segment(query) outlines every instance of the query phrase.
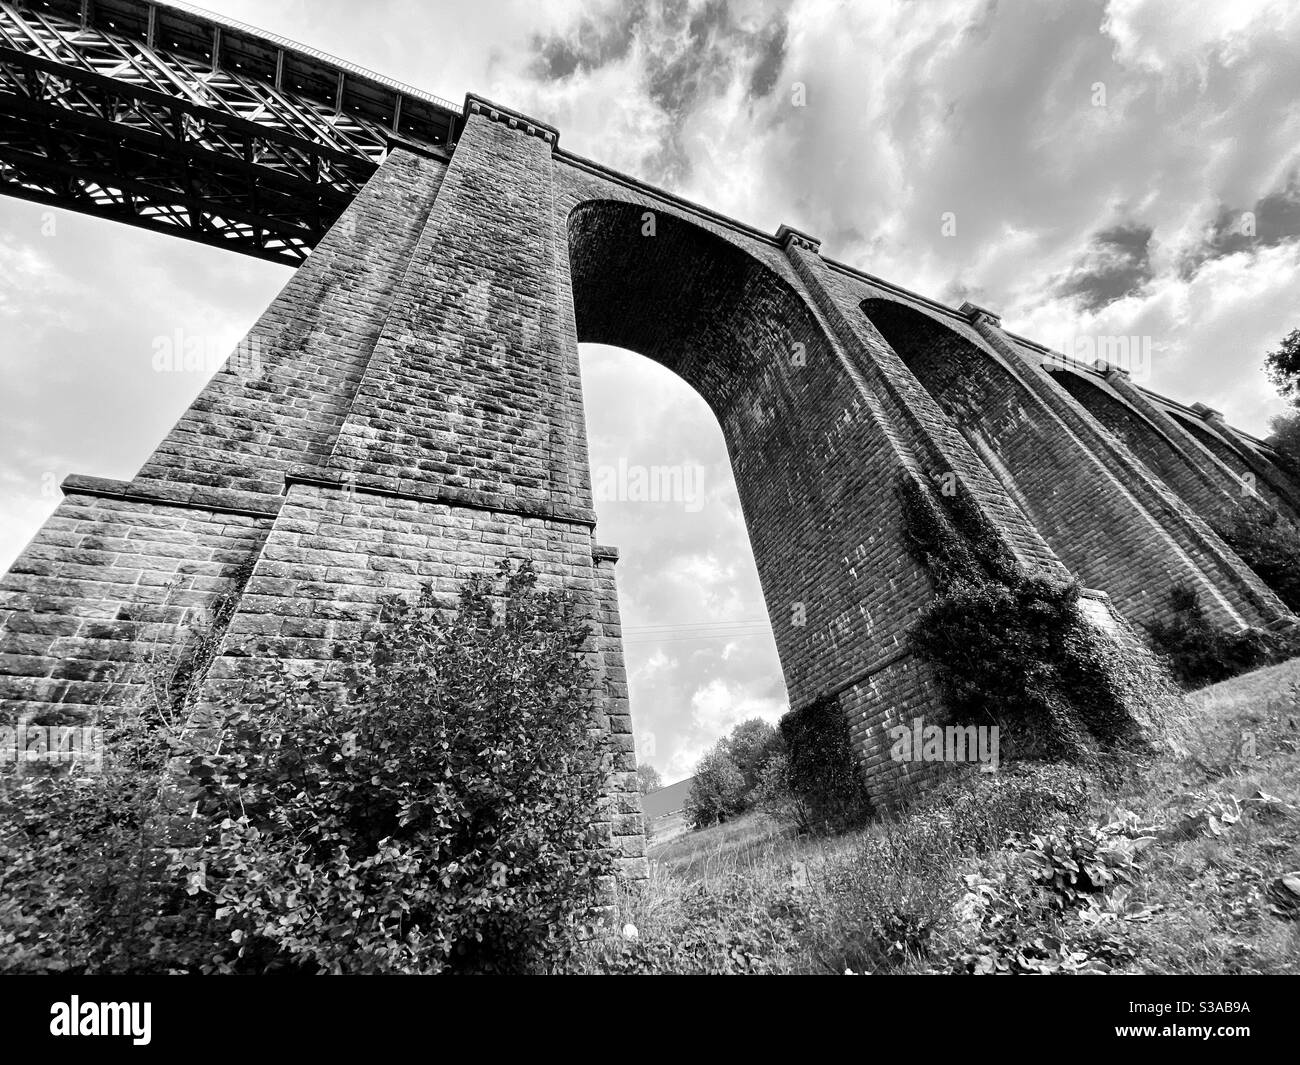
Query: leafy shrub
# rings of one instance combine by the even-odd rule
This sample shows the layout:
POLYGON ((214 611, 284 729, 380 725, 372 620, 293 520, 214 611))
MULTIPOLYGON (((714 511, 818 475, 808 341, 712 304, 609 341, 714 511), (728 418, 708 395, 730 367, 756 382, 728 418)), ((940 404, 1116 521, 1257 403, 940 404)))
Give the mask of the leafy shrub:
POLYGON ((279 670, 261 678, 237 706, 221 708, 222 743, 219 752, 190 751, 182 795, 195 814, 174 824, 157 797, 162 767, 179 746, 175 730, 137 728, 141 756, 124 759, 118 782, 133 785, 119 802, 106 785, 54 779, 3 792, 21 821, 5 837, 4 896, 26 900, 0 911, 0 942, 21 943, 18 967, 29 972, 60 958, 75 971, 322 972, 508 971, 543 967, 570 948, 571 934, 600 901, 596 886, 613 861, 596 813, 608 768, 605 734, 597 728, 581 654, 588 632, 567 596, 539 592, 530 563, 465 582, 457 610, 445 620, 428 586, 414 603, 387 599, 371 637, 341 651, 350 664, 341 690, 279 670), (29 906, 44 893, 53 897, 57 918, 34 929, 29 906), (86 817, 96 799, 106 803, 100 818, 86 817))
POLYGON ((829 865, 823 876, 829 915, 813 932, 808 950, 820 968, 833 972, 878 972, 901 968, 929 955, 933 937, 952 908, 957 892, 955 869, 959 855, 938 824, 910 819, 879 823, 857 849, 829 865))
POLYGON ((822 831, 839 831, 863 822, 870 816, 872 806, 861 769, 852 745, 847 721, 837 699, 825 698, 787 713, 779 723, 785 746, 785 785, 792 797, 791 807, 796 811, 801 828, 822 831))
POLYGON ((965 494, 945 498, 947 509, 940 509, 921 485, 907 475, 900 488, 908 547, 930 576, 936 592, 911 633, 912 646, 934 670, 953 721, 962 724, 996 724, 1002 729, 1001 748, 1009 758, 1075 760, 1148 747, 1146 733, 1163 718, 1176 699, 1159 663, 1136 644, 1109 635, 1088 620, 1079 607, 1079 584, 1026 573, 965 494))
POLYGON ((1293 649, 1285 638, 1254 627, 1233 632, 1218 628, 1207 617, 1193 588, 1180 584, 1171 591, 1171 615, 1146 625, 1152 645, 1166 660, 1174 676, 1185 688, 1194 689, 1222 681, 1265 664, 1285 659, 1293 649))
POLYGON ((969 874, 964 877, 967 890, 955 907, 962 920, 956 928, 947 928, 934 946, 935 970, 974 975, 1033 975, 1107 973, 1130 962, 1137 954, 1117 911, 1090 897, 1095 904, 1075 916, 1054 908, 1043 892, 1023 883, 1020 877, 1001 862, 989 875, 969 874))
POLYGON ((1059 826, 1083 820, 1101 789, 1101 782, 1078 767, 1052 763, 1019 762, 989 774, 976 772, 953 775, 935 785, 906 810, 909 820, 929 823, 931 832, 942 835, 954 849, 964 854, 978 856, 1002 848, 1012 836, 1046 832, 1059 826))
POLYGON ((1078 905, 1085 898, 1103 893, 1120 883, 1132 883, 1133 851, 1131 847, 1119 847, 1111 835, 1094 827, 1070 827, 1058 831, 1015 838, 1010 843, 1023 856, 1029 877, 1047 892, 1052 904, 1062 910, 1078 905))
POLYGON ((1246 497, 1231 513, 1222 515, 1213 524, 1215 531, 1258 575, 1292 611, 1300 611, 1300 528, 1267 503, 1256 497, 1246 497))
POLYGON ((807 820, 806 812, 790 788, 789 781, 789 765, 787 753, 783 749, 773 754, 764 764, 753 792, 753 806, 776 821, 803 825, 807 820))
POLYGON ((38 973, 135 972, 149 970, 151 957, 200 956, 214 945, 179 914, 185 897, 167 874, 168 825, 158 802, 159 783, 176 739, 175 721, 161 708, 150 706, 133 713, 105 713, 99 719, 106 755, 101 773, 90 774, 75 765, 70 774, 0 777, 0 973, 38 973))

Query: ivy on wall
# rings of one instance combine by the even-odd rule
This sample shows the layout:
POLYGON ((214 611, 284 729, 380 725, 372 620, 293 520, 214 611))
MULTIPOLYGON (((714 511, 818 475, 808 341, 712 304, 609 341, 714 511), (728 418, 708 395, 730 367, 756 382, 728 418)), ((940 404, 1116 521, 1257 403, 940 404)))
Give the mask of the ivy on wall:
POLYGON ((1245 497, 1238 506, 1216 516, 1211 523, 1215 531, 1256 573, 1279 597, 1291 611, 1300 611, 1300 529, 1268 503, 1256 497, 1245 497))
POLYGON ((786 714, 779 723, 787 754, 786 784, 801 809, 799 819, 806 827, 824 830, 841 830, 865 820, 871 812, 871 805, 861 768, 853 748, 847 720, 836 696, 827 696, 786 714))
POLYGON ((907 473, 898 482, 907 547, 929 575, 935 594, 911 632, 911 645, 932 669, 954 723, 999 726, 1002 757, 1075 761, 1099 759, 1147 748, 1150 735, 1178 697, 1159 661, 1136 642, 1100 629, 1081 613, 1079 583, 1027 572, 960 483, 954 495, 936 495, 907 473))

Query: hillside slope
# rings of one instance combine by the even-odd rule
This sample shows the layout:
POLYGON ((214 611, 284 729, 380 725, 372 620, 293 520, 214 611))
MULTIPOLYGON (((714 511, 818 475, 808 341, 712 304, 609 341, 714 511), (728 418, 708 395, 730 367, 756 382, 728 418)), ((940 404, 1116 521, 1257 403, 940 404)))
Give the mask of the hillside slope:
POLYGON ((1157 754, 1118 781, 1063 766, 1020 766, 950 782, 918 799, 906 813, 876 821, 856 833, 832 839, 798 839, 786 828, 756 816, 679 838, 653 849, 650 887, 624 897, 618 927, 633 923, 636 938, 618 935, 595 942, 574 968, 600 972, 1300 973, 1300 659, 1192 693, 1157 754))

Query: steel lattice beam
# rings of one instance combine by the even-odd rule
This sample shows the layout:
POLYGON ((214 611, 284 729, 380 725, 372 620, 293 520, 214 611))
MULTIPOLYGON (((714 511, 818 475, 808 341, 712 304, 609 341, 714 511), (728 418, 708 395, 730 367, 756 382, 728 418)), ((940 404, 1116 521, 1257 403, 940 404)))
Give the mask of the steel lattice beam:
POLYGON ((455 106, 278 38, 185 6, 126 0, 52 0, 14 4, 0 0, 0 192, 166 232, 276 261, 300 263, 373 172, 395 139, 450 152, 460 112, 455 106))

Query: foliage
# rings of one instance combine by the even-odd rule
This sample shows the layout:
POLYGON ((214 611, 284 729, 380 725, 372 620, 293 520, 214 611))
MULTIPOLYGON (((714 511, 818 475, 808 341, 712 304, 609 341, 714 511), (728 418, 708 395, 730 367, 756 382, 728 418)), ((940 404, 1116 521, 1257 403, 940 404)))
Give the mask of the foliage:
POLYGON ((647 764, 639 764, 636 769, 639 794, 646 795, 663 787, 660 774, 654 767, 647 764))
POLYGON ((781 719, 780 728, 786 748, 785 783, 792 797, 801 828, 822 831, 837 831, 862 823, 871 813, 871 803, 861 768, 853 749, 847 721, 837 699, 825 698, 789 712, 781 719))
POLYGON ((1283 469, 1293 476, 1300 475, 1300 411, 1293 407, 1270 419, 1270 433, 1266 440, 1280 455, 1283 469))
POLYGON ((1281 394, 1294 402, 1300 399, 1300 328, 1292 331, 1279 342, 1278 348, 1266 355, 1265 362, 1266 371, 1271 381, 1281 394))
POLYGON ((428 586, 414 603, 386 599, 375 631, 343 652, 348 666, 341 690, 276 669, 222 711, 220 750, 188 749, 189 774, 179 795, 194 813, 173 824, 169 802, 157 801, 162 766, 181 744, 177 732, 140 717, 141 758, 122 758, 112 782, 132 785, 119 803, 110 784, 44 780, 38 796, 6 788, 3 798, 22 819, 5 837, 4 896, 20 900, 0 911, 0 934, 23 971, 41 969, 51 957, 73 971, 306 972, 513 971, 544 967, 569 950, 573 932, 599 901, 594 892, 613 860, 595 815, 608 768, 605 733, 592 727, 591 682, 580 656, 589 632, 567 596, 540 592, 530 563, 465 582, 456 612, 445 618, 428 586), (42 894, 53 898, 57 918, 33 926, 31 906, 42 894), (99 819, 86 817, 96 800, 104 803, 99 819))
POLYGON ((180 915, 184 897, 167 874, 168 823, 158 802, 159 783, 179 732, 178 721, 152 705, 135 713, 105 714, 100 719, 106 756, 99 774, 74 765, 71 773, 0 777, 0 973, 137 972, 147 970, 149 957, 161 954, 199 956, 213 945, 180 915))
POLYGON ((1288 641, 1282 637, 1256 628, 1229 631, 1215 626, 1207 616, 1194 589, 1186 585, 1177 585, 1171 592, 1171 615, 1146 625, 1153 647, 1164 657, 1176 679, 1187 689, 1194 689, 1218 682, 1288 656, 1291 650, 1288 641))
POLYGON ((783 741, 780 734, 771 724, 753 717, 735 726, 730 734, 717 742, 699 763, 685 808, 686 820, 696 829, 727 821, 756 806, 760 798, 760 783, 765 780, 771 788, 778 777, 766 771, 770 763, 783 755, 783 741))
POLYGON ((1216 532, 1277 594, 1292 611, 1300 611, 1300 530, 1295 523, 1279 514, 1273 507, 1256 497, 1247 497, 1230 513, 1222 515, 1213 523, 1216 532))
POLYGON ((753 792, 753 808, 780 822, 806 823, 807 812, 789 787, 789 755, 782 749, 775 752, 764 764, 753 792))
MULTIPOLYGON (((1063 830, 1013 838, 1010 845, 1024 857, 1026 870, 1031 880, 1046 889, 1052 905, 1064 909, 1081 904, 1088 897, 1106 892, 1118 884, 1132 882, 1131 868, 1137 847, 1136 842, 1118 834, 1120 828, 1109 826, 1099 829, 1095 827, 1079 828, 1069 827, 1063 830)), ((1146 837, 1141 843, 1149 843, 1154 837, 1146 837)))
POLYGON ((947 706, 956 724, 996 724, 1002 729, 1001 746, 1006 757, 1080 760, 1146 747, 1146 732, 1164 716, 1175 698, 1158 662, 1133 642, 1107 634, 1083 616, 1078 583, 1025 573, 966 493, 946 498, 943 510, 910 475, 901 481, 900 492, 908 547, 930 576, 936 593, 912 631, 911 644, 935 671, 947 706))
POLYGON ((1102 786, 1099 780, 1078 767, 1064 764, 1022 761, 1005 766, 995 773, 969 772, 951 775, 928 789, 906 809, 910 819, 930 823, 958 853, 978 857, 1004 846, 1012 836, 1039 833, 1083 819, 1102 786))
POLYGON ((805 922, 808 897, 789 883, 776 888, 758 884, 739 873, 731 873, 715 883, 694 882, 683 886, 674 900, 676 912, 672 935, 603 942, 568 971, 625 975, 645 975, 665 973, 696 975, 760 975, 776 971, 775 962, 795 945, 805 922))
POLYGON ((849 861, 836 862, 827 869, 825 881, 831 919, 817 929, 809 948, 818 965, 832 972, 889 970, 929 954, 932 937, 955 901, 956 889, 953 872, 956 855, 950 841, 932 821, 924 819, 885 822, 866 838, 849 861))
POLYGON ((0 972, 133 972, 147 969, 150 957, 204 955, 212 946, 184 915, 184 888, 169 877, 166 847, 174 826, 160 798, 160 785, 169 762, 183 749, 181 735, 252 569, 250 562, 234 572, 229 590, 216 598, 207 612, 190 611, 180 639, 150 649, 139 706, 98 708, 91 718, 72 720, 57 712, 33 719, 35 725, 74 724, 100 728, 103 760, 96 772, 83 762, 53 773, 45 767, 0 777, 0 972))
POLYGON ((744 776, 726 751, 715 747, 705 755, 698 765, 684 809, 685 818, 690 825, 697 829, 729 820, 744 811, 746 792, 744 776))
POLYGON ((1300 662, 1289 662, 1186 697, 1187 707, 1171 723, 1170 738, 1118 784, 1092 767, 1019 761, 993 773, 954 773, 861 829, 838 837, 798 835, 762 817, 748 817, 673 841, 652 865, 649 882, 618 897, 619 919, 636 927, 636 937, 600 935, 582 946, 568 969, 581 972, 948 973, 972 974, 1296 973, 1300 957, 1300 924, 1276 911, 1272 888, 1300 850, 1300 801, 1295 770, 1300 733, 1296 715, 1300 662))
POLYGON ((758 783, 765 765, 782 747, 781 736, 774 726, 760 718, 751 718, 735 726, 729 736, 720 742, 719 746, 731 759, 740 771, 743 778, 746 794, 751 793, 758 783))
POLYGON ((180 640, 173 644, 156 645, 150 651, 145 680, 147 686, 146 705, 167 717, 179 717, 189 712, 198 700, 209 671, 219 652, 221 643, 254 568, 255 559, 251 558, 240 565, 231 576, 231 588, 215 598, 207 610, 194 609, 187 612, 186 625, 180 640))

